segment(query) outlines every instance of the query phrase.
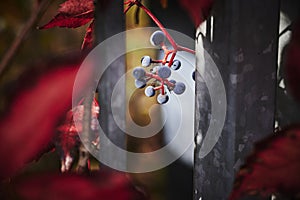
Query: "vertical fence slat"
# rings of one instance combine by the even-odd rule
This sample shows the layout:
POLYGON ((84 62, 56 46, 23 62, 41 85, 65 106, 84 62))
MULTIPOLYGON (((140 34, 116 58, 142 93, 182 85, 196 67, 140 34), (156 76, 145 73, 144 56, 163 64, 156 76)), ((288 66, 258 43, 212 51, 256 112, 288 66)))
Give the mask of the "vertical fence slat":
MULTIPOLYGON (((98 89, 99 96, 100 110, 100 115, 99 119, 101 127, 106 135, 113 143, 122 148, 125 148, 126 144, 126 136, 123 132, 117 125, 114 120, 111 107, 111 98, 114 87, 116 83, 120 80, 121 76, 125 74, 126 67, 125 66, 125 57, 121 56, 114 61, 107 69, 104 74, 101 78, 98 89)), ((96 22, 95 20, 96 37, 97 43, 100 43, 106 39, 112 36, 121 32, 125 31, 125 20, 123 12, 123 0, 115 0, 113 1, 100 1, 96 2, 96 22)), ((120 103, 119 105, 116 105, 117 112, 120 116, 119 117, 120 120, 124 120, 125 124, 125 107, 124 103, 120 103)), ((99 55, 99 59, 105 59, 106 55, 111 53, 113 55, 114 48, 108 48, 102 51, 105 55, 99 55)), ((119 94, 120 100, 119 98, 117 102, 125 102, 125 82, 124 85, 123 94, 119 94)), ((118 47, 118 52, 120 52, 120 49, 124 49, 125 53, 125 37, 124 39, 124 43, 121 42, 118 47)), ((117 158, 119 159, 127 159, 125 158, 117 158)), ((112 160, 116 158, 111 158, 112 160)))
MULTIPOLYGON (((227 101, 227 111, 225 125, 223 129, 222 134, 217 143, 209 154, 200 160, 199 155, 200 146, 196 146, 195 153, 194 176, 194 199, 211 200, 216 200, 227 199, 233 185, 234 175, 244 161, 245 157, 251 152, 254 142, 269 134, 273 131, 274 123, 276 78, 278 28, 279 24, 279 0, 256 0, 250 1, 228 0, 215 1, 213 12, 214 19, 212 41, 209 47, 209 52, 216 63, 223 79, 226 91, 227 101)), ((205 134, 209 121, 209 114, 210 110, 205 106, 209 105, 209 99, 205 97, 207 93, 203 82, 196 82, 196 113, 197 111, 195 122, 196 126, 195 133, 200 131, 205 134)))

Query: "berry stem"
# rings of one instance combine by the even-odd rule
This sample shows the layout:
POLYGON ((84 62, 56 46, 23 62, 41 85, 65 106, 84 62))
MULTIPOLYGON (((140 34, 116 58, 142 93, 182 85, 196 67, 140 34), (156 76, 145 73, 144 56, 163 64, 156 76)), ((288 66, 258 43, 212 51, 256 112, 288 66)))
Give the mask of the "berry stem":
POLYGON ((161 94, 164 95, 165 95, 165 91, 164 84, 165 83, 163 79, 161 82, 161 94))
POLYGON ((176 50, 181 51, 185 51, 189 53, 195 54, 195 50, 189 49, 189 48, 178 45, 178 49, 176 50))
POLYGON ((140 2, 137 2, 136 5, 138 6, 146 12, 148 16, 152 19, 165 35, 173 47, 175 51, 176 49, 177 51, 178 46, 177 44, 165 28, 158 19, 154 16, 152 12, 140 2))
MULTIPOLYGON (((146 13, 155 23, 165 35, 166 37, 169 41, 174 49, 173 52, 176 54, 177 51, 185 51, 190 53, 195 54, 195 51, 186 47, 181 46, 177 44, 173 38, 168 32, 162 24, 149 9, 142 4, 139 0, 129 0, 125 2, 124 1, 124 5, 128 5, 128 7, 124 10, 124 14, 134 5, 135 5, 139 7, 145 11, 146 13)), ((172 63, 171 61, 170 63, 172 63)))
POLYGON ((170 87, 174 87, 175 85, 175 84, 167 80, 166 79, 165 84, 170 87))
MULTIPOLYGON (((129 5, 126 9, 125 7, 124 14, 126 14, 129 10, 134 4, 133 5, 130 1, 129 4, 129 5)), ((129 3, 127 2, 124 3, 125 5, 129 3)))
POLYGON ((176 55, 176 52, 174 52, 174 54, 173 52, 168 65, 170 67, 173 63, 173 61, 176 55))
POLYGON ((157 75, 156 74, 148 73, 147 71, 146 76, 152 78, 153 78, 161 82, 163 79, 157 75))

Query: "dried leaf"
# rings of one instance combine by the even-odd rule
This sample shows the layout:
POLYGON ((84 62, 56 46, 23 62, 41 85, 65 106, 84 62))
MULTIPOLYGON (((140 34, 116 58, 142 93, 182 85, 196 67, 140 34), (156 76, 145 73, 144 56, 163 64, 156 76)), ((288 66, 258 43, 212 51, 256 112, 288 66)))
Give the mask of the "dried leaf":
POLYGON ((248 158, 246 163, 240 170, 237 176, 234 189, 230 197, 231 200, 239 199, 246 195, 259 194, 263 196, 279 193, 291 198, 296 197, 300 190, 300 175, 299 171, 300 167, 300 126, 295 127, 291 127, 275 134, 268 138, 257 144, 254 153, 248 158))
POLYGON ((195 25, 197 28, 200 24, 202 22, 207 18, 210 12, 211 8, 213 4, 213 0, 181 0, 179 1, 182 6, 190 15, 195 24, 195 25))

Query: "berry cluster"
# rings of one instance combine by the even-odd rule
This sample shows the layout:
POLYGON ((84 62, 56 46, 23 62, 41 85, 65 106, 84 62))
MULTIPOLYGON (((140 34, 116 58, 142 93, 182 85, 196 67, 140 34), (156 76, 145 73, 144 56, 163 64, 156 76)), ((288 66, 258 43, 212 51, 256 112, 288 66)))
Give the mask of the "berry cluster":
MULTIPOLYGON (((178 70, 181 66, 181 62, 174 59, 178 51, 185 51, 190 53, 195 54, 195 51, 185 47, 178 45, 172 37, 161 23, 153 14, 149 9, 142 4, 140 0, 129 0, 123 3, 128 6, 124 11, 125 14, 131 7, 135 5, 146 12, 146 13, 154 22, 158 26, 161 31, 155 31, 151 36, 150 41, 152 45, 156 46, 160 46, 164 52, 164 58, 161 60, 152 60, 149 56, 145 56, 141 59, 142 67, 136 67, 133 71, 133 75, 135 79, 135 84, 137 88, 144 88, 149 80, 154 80, 145 90, 146 96, 150 97, 154 96, 156 91, 161 91, 157 98, 158 103, 162 104, 166 103, 170 99, 165 91, 167 88, 170 92, 172 91, 176 94, 181 94, 185 91, 186 87, 184 83, 173 80, 167 80, 171 75, 171 70, 178 70), (168 49, 165 43, 166 38, 174 49, 168 49), (156 64, 147 72, 143 67, 147 68, 152 64, 156 64)), ((194 73, 193 76, 194 79, 194 73)))
POLYGON ((181 67, 181 63, 179 60, 175 60, 176 51, 174 49, 170 50, 166 47, 165 42, 165 38, 166 40, 165 34, 161 31, 155 31, 151 36, 150 41, 153 46, 160 46, 164 51, 165 55, 162 60, 154 60, 148 56, 144 56, 141 60, 141 67, 136 67, 133 71, 133 75, 135 79, 135 86, 138 88, 144 88, 149 80, 154 80, 145 90, 145 95, 149 97, 154 96, 156 91, 161 91, 157 98, 158 103, 163 104, 167 102, 169 98, 166 92, 167 88, 170 92, 172 91, 176 94, 180 95, 184 92, 186 88, 185 84, 181 82, 177 82, 174 80, 167 80, 171 76, 172 70, 177 70, 181 67), (150 70, 146 71, 145 67, 146 68, 150 67, 151 66, 150 70), (171 58, 169 58, 171 54, 171 58))

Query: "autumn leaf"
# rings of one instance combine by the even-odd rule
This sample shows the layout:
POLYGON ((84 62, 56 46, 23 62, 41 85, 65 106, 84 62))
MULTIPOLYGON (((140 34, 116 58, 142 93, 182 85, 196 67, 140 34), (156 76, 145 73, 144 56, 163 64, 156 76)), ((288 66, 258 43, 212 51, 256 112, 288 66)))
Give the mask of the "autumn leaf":
MULTIPOLYGON (((58 127, 58 132, 54 138, 56 149, 60 155, 61 159, 61 171, 64 172, 69 171, 74 160, 76 149, 80 143, 80 139, 79 137, 83 130, 82 129, 84 110, 84 105, 78 105, 70 110, 67 114, 64 123, 58 127), (78 122, 75 126, 74 118, 78 122)), ((95 98, 93 101, 91 112, 91 132, 90 134, 91 144, 97 148, 99 148, 99 137, 98 133, 99 127, 98 121, 99 111, 100 110, 99 105, 95 98)))
POLYGON ((94 25, 94 20, 93 20, 90 25, 89 25, 85 34, 85 35, 81 48, 83 50, 92 48, 93 39, 94 25))
MULTIPOLYGON (((88 23, 93 21, 94 17, 94 1, 92 0, 67 0, 67 1, 61 4, 59 10, 58 8, 58 13, 51 21, 44 25, 38 28, 41 29, 47 29, 55 27, 59 27, 76 28, 84 25, 88 23)), ((93 23, 91 23, 88 28, 87 31, 85 38, 82 45, 82 50, 91 46, 92 42, 93 23)))
MULTIPOLYGON (((71 107, 73 85, 79 65, 79 63, 75 64, 65 64, 56 66, 52 69, 47 71, 42 75, 38 77, 32 77, 28 80, 23 82, 24 85, 29 82, 31 83, 30 87, 17 91, 19 93, 14 99, 4 116, 0 120, 0 158, 1 162, 0 169, 0 179, 6 178, 13 175, 27 163, 33 159, 46 147, 53 137, 59 121, 71 107)), ((81 86, 84 88, 84 79, 81 86)))
POLYGON ((94 17, 94 5, 93 0, 67 0, 67 1, 61 4, 59 10, 58 8, 58 13, 51 21, 44 25, 38 28, 42 29, 46 29, 56 27, 63 27, 74 28, 82 26, 86 24, 91 21, 94 17))
POLYGON ((234 189, 230 197, 231 200, 239 199, 244 196, 258 195, 265 196, 278 193, 290 198, 293 198, 299 195, 300 187, 300 175, 299 171, 300 167, 300 126, 295 127, 291 127, 276 133, 256 145, 254 153, 248 158, 245 165, 240 170, 235 181, 234 189))
POLYGON ((182 6, 190 15, 195 24, 195 25, 197 28, 200 24, 202 22, 207 18, 211 9, 213 4, 213 0, 180 0, 179 2, 182 6))
POLYGON ((290 42, 288 46, 287 53, 286 64, 285 62, 284 70, 286 75, 285 82, 287 85, 288 90, 299 102, 300 100, 300 94, 299 90, 300 84, 300 37, 300 21, 296 22, 298 23, 295 23, 293 28, 291 41, 290 42))
POLYGON ((24 200, 41 199, 71 200, 96 200, 100 199, 111 200, 141 200, 146 199, 144 194, 137 190, 125 174, 119 172, 102 170, 101 172, 95 172, 88 176, 69 173, 59 174, 54 173, 45 175, 38 175, 28 178, 22 178, 13 183, 14 186, 13 191, 17 196, 24 200))

